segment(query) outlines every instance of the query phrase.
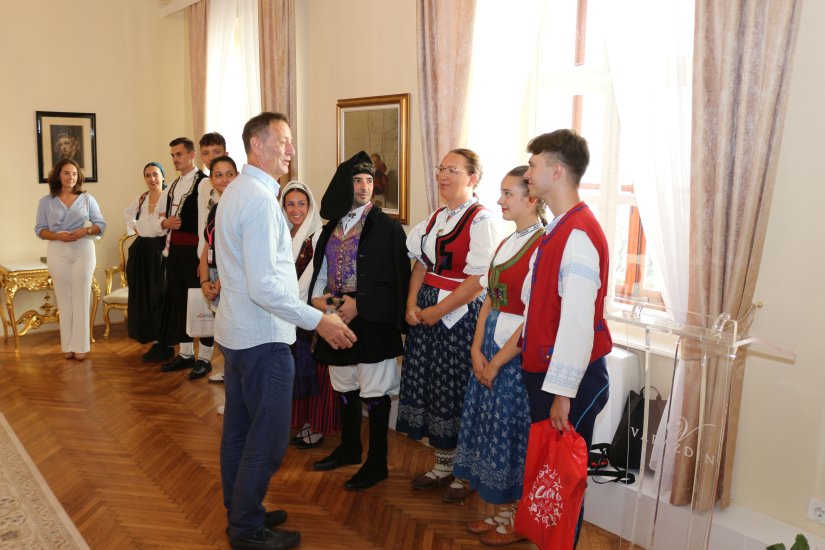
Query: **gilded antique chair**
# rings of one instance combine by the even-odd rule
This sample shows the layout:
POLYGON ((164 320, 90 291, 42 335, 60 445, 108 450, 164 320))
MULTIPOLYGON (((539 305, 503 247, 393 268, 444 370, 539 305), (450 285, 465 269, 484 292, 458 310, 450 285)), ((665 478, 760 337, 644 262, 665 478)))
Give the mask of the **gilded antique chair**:
POLYGON ((125 319, 127 318, 128 300, 128 290, 126 272, 127 251, 132 242, 137 235, 129 235, 123 234, 118 241, 119 265, 105 269, 106 281, 106 288, 105 293, 102 299, 103 305, 103 316, 105 325, 104 338, 108 339, 110 331, 110 322, 109 313, 111 309, 122 310, 125 319), (120 287, 113 291, 112 288, 114 275, 119 273, 120 287))

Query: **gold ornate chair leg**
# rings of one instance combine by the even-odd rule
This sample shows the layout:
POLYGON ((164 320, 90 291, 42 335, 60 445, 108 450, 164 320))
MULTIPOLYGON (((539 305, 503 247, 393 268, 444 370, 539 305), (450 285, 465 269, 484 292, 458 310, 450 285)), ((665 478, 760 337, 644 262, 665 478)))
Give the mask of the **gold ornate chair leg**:
POLYGON ((90 339, 91 343, 95 343, 94 332, 94 323, 101 294, 100 288, 96 278, 93 273, 92 280, 92 285, 91 289, 92 293, 90 322, 90 339))
POLYGON ((108 304, 104 304, 103 312, 103 316, 105 328, 103 335, 104 339, 108 339, 110 331, 110 323, 109 312, 110 308, 108 304))

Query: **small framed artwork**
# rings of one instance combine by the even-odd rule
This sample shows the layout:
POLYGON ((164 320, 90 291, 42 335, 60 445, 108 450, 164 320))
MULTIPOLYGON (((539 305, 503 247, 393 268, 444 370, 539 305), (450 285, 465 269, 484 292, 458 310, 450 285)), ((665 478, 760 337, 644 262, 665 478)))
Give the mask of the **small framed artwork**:
POLYGON ((362 150, 369 154, 375 167, 373 202, 389 215, 397 219, 403 224, 407 224, 409 213, 408 188, 409 166, 409 94, 388 95, 337 100, 338 164, 362 150))
POLYGON ((97 182, 96 141, 96 115, 92 113, 76 113, 36 111, 36 126, 38 157, 38 174, 40 183, 46 183, 52 167, 65 157, 76 161, 81 168, 86 182, 97 182))

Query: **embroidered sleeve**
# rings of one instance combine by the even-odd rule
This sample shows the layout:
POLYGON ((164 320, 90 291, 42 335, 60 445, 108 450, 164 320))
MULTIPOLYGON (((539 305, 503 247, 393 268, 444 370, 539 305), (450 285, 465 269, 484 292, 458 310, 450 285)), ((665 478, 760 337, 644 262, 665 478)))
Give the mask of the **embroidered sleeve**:
POLYGON ((486 274, 496 248, 500 241, 495 220, 489 211, 484 210, 478 213, 473 220, 470 229, 470 247, 466 259, 464 273, 470 276, 477 275, 481 276, 486 274))
POLYGON ((558 291, 561 297, 561 312, 558 331, 551 361, 542 388, 546 392, 574 398, 589 362, 593 344, 594 334, 593 328, 596 296, 600 286, 599 267, 599 256, 591 241, 583 231, 573 230, 564 248, 558 282, 558 291))

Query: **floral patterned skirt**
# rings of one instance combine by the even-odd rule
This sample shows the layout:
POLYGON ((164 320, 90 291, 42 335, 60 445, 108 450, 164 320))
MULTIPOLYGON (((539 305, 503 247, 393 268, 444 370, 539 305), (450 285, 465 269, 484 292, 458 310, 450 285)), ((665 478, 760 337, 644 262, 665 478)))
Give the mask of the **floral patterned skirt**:
MULTIPOLYGON (((401 382, 399 410, 396 430, 416 440, 428 437, 431 446, 442 449, 452 449, 456 447, 465 392, 472 370, 470 349, 480 308, 485 296, 484 293, 468 304, 468 313, 449 329, 441 322, 433 326, 418 325, 409 329, 405 345, 401 382)), ((423 284, 418 295, 417 304, 422 309, 435 305, 438 298, 439 289, 423 284)))
MULTIPOLYGON (((530 428, 530 411, 528 397, 521 375, 521 357, 517 356, 502 366, 493 382, 492 389, 485 388, 472 375, 467 388, 461 421, 456 460, 453 473, 458 477, 469 481, 471 488, 477 489, 482 499, 491 504, 505 504, 521 498, 525 459, 530 428)), ((490 360, 500 349, 493 339, 499 312, 493 308, 486 320, 482 352, 490 360)))

